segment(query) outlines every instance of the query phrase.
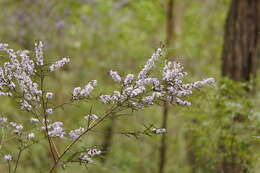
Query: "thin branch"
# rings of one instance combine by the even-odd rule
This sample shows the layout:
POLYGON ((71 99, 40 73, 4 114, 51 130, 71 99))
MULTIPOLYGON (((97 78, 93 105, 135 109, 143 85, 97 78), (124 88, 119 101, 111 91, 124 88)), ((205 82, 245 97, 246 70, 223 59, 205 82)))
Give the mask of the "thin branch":
POLYGON ((68 144, 62 154, 57 158, 57 162, 54 163, 54 164, 49 171, 49 173, 53 172, 53 171, 57 165, 58 163, 63 157, 71 148, 73 146, 88 132, 90 131, 98 125, 105 119, 110 115, 115 112, 113 111, 115 110, 119 107, 117 105, 116 107, 109 109, 111 110, 107 113, 94 124, 92 125, 94 126, 92 126, 87 129, 81 134, 73 141, 69 144, 68 144))
POLYGON ((9 160, 8 163, 8 172, 11 173, 11 165, 9 160))
POLYGON ((22 153, 23 149, 20 149, 18 154, 18 158, 17 158, 15 166, 14 173, 16 173, 16 172, 20 158, 22 153))
MULTIPOLYGON (((54 144, 49 135, 47 120, 46 108, 45 105, 44 94, 43 87, 44 77, 42 72, 42 68, 41 70, 40 86, 42 92, 41 97, 42 102, 42 106, 44 118, 45 130, 47 139, 48 139, 49 146, 51 153, 52 156, 55 163, 57 162, 56 157, 54 153, 52 145, 54 144)), ((57 155, 57 152, 56 153, 57 155)))
POLYGON ((58 105, 53 108, 54 110, 64 106, 68 104, 70 104, 74 102, 76 100, 72 100, 72 99, 68 101, 58 105))

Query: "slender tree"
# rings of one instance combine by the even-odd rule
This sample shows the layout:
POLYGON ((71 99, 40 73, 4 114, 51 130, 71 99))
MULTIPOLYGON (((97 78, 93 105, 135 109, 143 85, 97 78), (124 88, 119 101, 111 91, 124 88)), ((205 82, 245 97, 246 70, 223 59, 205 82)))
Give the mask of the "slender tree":
MULTIPOLYGON (((168 0, 166 6, 166 45, 169 46, 170 46, 173 40, 174 28, 174 22, 173 18, 174 18, 173 14, 174 4, 174 0, 168 0)), ((160 152, 159 169, 159 173, 164 173, 165 171, 166 160, 167 144, 167 135, 165 132, 162 136, 161 141, 160 152)), ((169 111, 168 105, 169 104, 165 103, 163 108, 163 112, 162 127, 166 129, 167 129, 167 122, 169 111)))

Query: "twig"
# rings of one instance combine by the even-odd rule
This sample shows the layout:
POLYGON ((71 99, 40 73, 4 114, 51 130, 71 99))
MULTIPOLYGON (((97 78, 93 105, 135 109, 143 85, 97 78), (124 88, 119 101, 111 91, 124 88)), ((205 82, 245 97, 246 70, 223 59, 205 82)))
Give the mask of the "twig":
POLYGON ((64 106, 68 104, 70 104, 74 102, 74 99, 73 101, 72 99, 68 101, 58 105, 53 108, 54 110, 64 106))
POLYGON ((42 93, 41 95, 42 105, 42 106, 44 118, 45 130, 47 139, 48 139, 49 146, 51 153, 52 156, 55 163, 57 162, 53 149, 52 144, 54 144, 53 141, 51 141, 49 134, 47 121, 47 117, 45 105, 44 95, 43 88, 44 76, 42 72, 42 68, 41 71, 40 85, 42 93))
POLYGON ((15 166, 14 173, 16 173, 16 172, 20 158, 22 153, 23 149, 20 149, 18 154, 18 158, 17 158, 15 166))
POLYGON ((9 160, 8 163, 8 172, 11 173, 11 165, 9 160))

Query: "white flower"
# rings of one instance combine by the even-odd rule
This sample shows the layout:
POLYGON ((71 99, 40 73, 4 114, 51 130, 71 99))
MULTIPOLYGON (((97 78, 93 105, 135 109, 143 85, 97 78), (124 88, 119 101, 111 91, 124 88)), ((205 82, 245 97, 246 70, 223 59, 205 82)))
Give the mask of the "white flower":
POLYGON ((7 122, 7 118, 5 117, 1 117, 0 120, 0 124, 5 123, 7 122))
POLYGON ((138 75, 138 79, 143 79, 147 77, 147 73, 154 67, 155 63, 155 62, 158 58, 159 57, 162 55, 162 49, 160 48, 159 47, 156 51, 146 63, 145 65, 138 75))
POLYGON ((127 94, 126 96, 124 92, 122 95, 119 91, 114 91, 114 93, 111 97, 111 101, 117 102, 120 103, 124 102, 127 98, 127 94))
POLYGON ((116 71, 109 70, 111 71, 109 73, 112 78, 116 83, 120 83, 121 82, 121 78, 116 71))
POLYGON ((110 95, 102 95, 99 97, 101 102, 105 103, 109 103, 112 99, 110 95))
POLYGON ((94 90, 94 86, 98 85, 97 84, 97 81, 95 80, 90 81, 87 85, 84 85, 86 86, 82 89, 81 87, 78 87, 74 88, 72 95, 72 98, 75 100, 79 100, 80 98, 89 96, 92 91, 94 90))
POLYGON ((89 120, 97 120, 99 117, 98 116, 94 114, 92 114, 85 116, 84 119, 89 120))
POLYGON ((28 111, 32 110, 32 106, 25 100, 21 100, 20 102, 21 106, 21 109, 24 109, 28 111))
POLYGON ((36 60, 36 64, 40 66, 43 66, 44 65, 43 60, 43 43, 41 41, 37 44, 36 42, 35 44, 35 48, 36 60))
POLYGON ((0 96, 12 96, 12 93, 10 92, 1 92, 0 90, 0 96))
POLYGON ((142 102, 147 104, 152 105, 153 103, 154 97, 152 96, 149 96, 142 98, 142 102))
POLYGON ((125 94, 122 94, 118 91, 114 91, 114 93, 111 97, 111 95, 101 95, 99 98, 99 99, 101 102, 106 104, 110 102, 116 102, 121 103, 126 100, 128 96, 124 93, 125 94))
POLYGON ((16 134, 20 134, 23 128, 23 126, 18 124, 14 122, 11 122, 9 123, 10 125, 11 126, 15 129, 11 131, 13 132, 12 133, 16 134))
POLYGON ((9 124, 13 127, 16 127, 18 125, 14 122, 10 122, 9 124))
POLYGON ((208 84, 211 84, 215 82, 215 79, 213 78, 208 78, 206 79, 205 79, 201 81, 194 82, 193 84, 195 88, 208 84))
POLYGON ((46 98, 48 99, 52 99, 54 95, 53 93, 49 92, 46 93, 46 98))
POLYGON ((35 135, 32 131, 32 133, 29 133, 27 136, 27 137, 29 140, 35 137, 35 135))
POLYGON ((141 86, 140 87, 133 89, 130 93, 130 97, 135 97, 145 92, 145 87, 141 86))
POLYGON ((9 44, 1 43, 0 44, 0 51, 1 51, 7 47, 8 45, 9 44))
POLYGON ((4 160, 7 161, 11 161, 12 160, 12 156, 9 154, 5 155, 4 156, 4 160))
POLYGON ((65 64, 70 62, 70 59, 68 58, 64 58, 60 60, 51 65, 49 68, 50 71, 54 71, 58 69, 63 67, 65 64))
MULTIPOLYGON (((49 129, 48 133, 49 131, 48 135, 51 137, 55 137, 64 138, 64 136, 66 133, 62 127, 63 125, 63 123, 58 121, 59 122, 55 122, 47 127, 49 129)), ((45 127, 44 129, 46 129, 45 127)))
POLYGON ((130 102, 134 109, 144 109, 144 105, 134 101, 130 101, 130 102))
POLYGON ((162 134, 167 132, 165 128, 161 128, 155 129, 156 128, 152 129, 152 132, 156 134, 162 134))
POLYGON ((51 114, 53 113, 53 109, 51 108, 50 108, 46 110, 46 113, 51 114))
POLYGON ((91 158, 86 155, 82 154, 81 154, 79 158, 80 160, 86 163, 92 163, 93 161, 91 158))
POLYGON ((79 99, 81 91, 81 87, 78 87, 74 88, 72 95, 73 95, 73 99, 79 99))
POLYGON ((39 120, 35 118, 32 118, 30 119, 31 123, 38 123, 39 121, 39 120))
POLYGON ((182 77, 183 78, 186 74, 187 76, 187 73, 182 71, 183 70, 183 66, 179 63, 175 62, 168 61, 170 62, 166 62, 164 67, 163 70, 163 80, 168 82, 172 81, 170 82, 175 82, 175 83, 180 81, 182 77))
POLYGON ((69 134, 70 138, 73 140, 79 137, 80 134, 84 132, 85 129, 81 127, 77 129, 75 129, 70 131, 69 134))
POLYGON ((89 149, 87 153, 87 154, 91 156, 100 155, 101 154, 101 150, 95 149, 89 149))
POLYGON ((128 85, 131 84, 134 78, 134 75, 132 74, 128 74, 125 79, 124 81, 124 85, 128 85))
POLYGON ((177 97, 174 98, 177 104, 184 106, 191 106, 191 102, 186 101, 181 99, 177 97))

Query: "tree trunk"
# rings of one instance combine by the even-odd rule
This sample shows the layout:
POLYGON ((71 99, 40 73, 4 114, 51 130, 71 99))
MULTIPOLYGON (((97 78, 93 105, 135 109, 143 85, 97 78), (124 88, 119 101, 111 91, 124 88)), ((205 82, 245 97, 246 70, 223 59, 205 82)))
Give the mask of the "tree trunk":
MULTIPOLYGON (((174 4, 174 0, 168 0, 166 6, 166 43, 167 47, 170 46, 171 43, 173 39, 174 29, 174 23, 173 18, 174 18, 173 14, 174 4)), ((159 169, 159 173, 164 173, 165 171, 166 160, 167 146, 167 134, 165 133, 163 134, 162 134, 160 150, 159 169)), ((163 107, 163 113, 162 128, 168 129, 167 128, 168 113, 169 111, 168 105, 166 102, 163 107)))
POLYGON ((174 0, 168 0, 167 4, 166 19, 166 43, 169 47, 173 40, 174 30, 174 18, 173 14, 174 6, 174 0))
MULTIPOLYGON (((260 0, 232 0, 230 10, 229 10, 225 26, 224 42, 222 54, 222 75, 236 81, 249 81, 255 79, 258 66, 258 60, 260 57, 259 51, 260 45, 260 0)), ((227 153, 230 149, 231 154, 227 156, 221 161, 218 172, 229 173, 243 173, 248 172, 247 167, 243 163, 248 161, 237 154, 237 150, 233 150, 233 145, 234 141, 231 141, 232 145, 231 149, 227 148, 223 143, 219 144, 219 151, 223 153, 227 153)), ((234 135, 232 140, 237 140, 234 135)), ((236 119, 235 122, 238 122, 239 119, 236 119)))
POLYGON ((222 58, 222 75, 237 81, 248 81, 256 76, 256 73, 259 56, 260 40, 260 0, 232 0, 225 27, 224 43, 223 47, 222 58))
MULTIPOLYGON (((161 141, 160 152, 159 169, 159 173, 164 173, 166 162, 167 145, 167 133, 163 133, 162 136, 161 141)), ((162 127, 166 129, 167 129, 167 125, 168 113, 168 105, 169 104, 165 103, 163 109, 163 114, 162 127)))

